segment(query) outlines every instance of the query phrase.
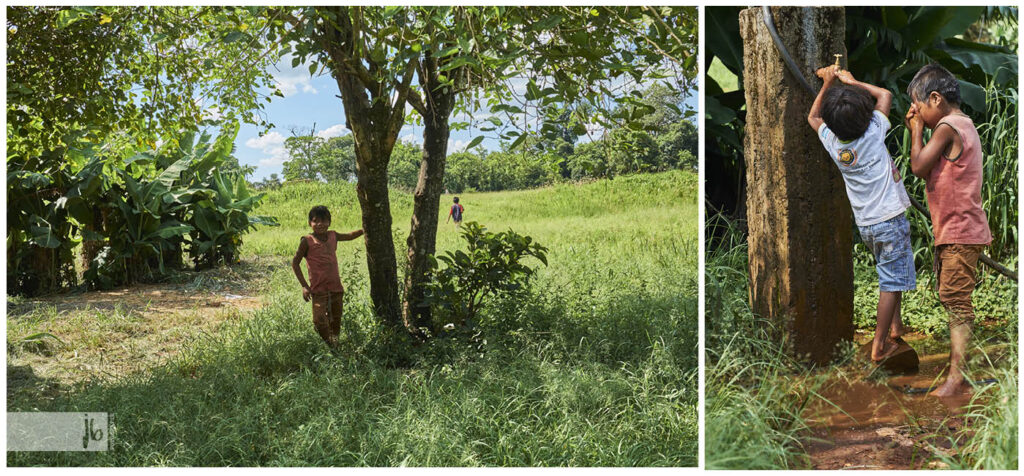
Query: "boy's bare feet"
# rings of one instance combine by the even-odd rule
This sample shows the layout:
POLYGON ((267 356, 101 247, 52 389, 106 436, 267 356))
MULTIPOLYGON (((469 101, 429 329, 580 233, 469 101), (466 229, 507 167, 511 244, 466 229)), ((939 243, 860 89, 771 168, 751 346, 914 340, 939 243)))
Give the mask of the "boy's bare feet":
POLYGON ((871 358, 873 362, 878 363, 892 356, 899 349, 899 343, 889 339, 883 339, 881 349, 876 345, 872 346, 871 358))
POLYGON ((929 393, 929 395, 939 397, 951 397, 969 395, 972 393, 972 386, 965 380, 961 380, 957 382, 950 378, 947 378, 944 383, 933 391, 929 393))

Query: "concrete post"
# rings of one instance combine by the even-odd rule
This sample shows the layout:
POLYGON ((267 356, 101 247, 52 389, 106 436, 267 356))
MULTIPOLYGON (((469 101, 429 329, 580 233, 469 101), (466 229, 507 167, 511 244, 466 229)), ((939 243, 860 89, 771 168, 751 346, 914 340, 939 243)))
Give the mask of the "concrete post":
MULTIPOLYGON (((853 337, 852 213, 840 174, 805 119, 814 99, 790 72, 763 22, 761 7, 742 10, 739 23, 744 45, 744 82, 747 112, 744 146, 747 175, 747 213, 750 286, 749 297, 754 313, 775 322, 792 355, 821 364, 831 360, 838 343, 853 337)), ((813 87, 820 87, 821 81, 814 76, 815 69, 835 62, 834 54, 845 54, 845 15, 842 7, 772 7, 773 20, 784 45, 813 87)))

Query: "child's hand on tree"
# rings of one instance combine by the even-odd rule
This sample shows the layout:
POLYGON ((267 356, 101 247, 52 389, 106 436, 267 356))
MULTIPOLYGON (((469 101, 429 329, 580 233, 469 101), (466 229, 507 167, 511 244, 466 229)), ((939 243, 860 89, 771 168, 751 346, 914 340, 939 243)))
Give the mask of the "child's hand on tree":
POLYGON ((309 302, 311 298, 311 290, 307 287, 303 287, 302 289, 302 293, 304 301, 309 302))

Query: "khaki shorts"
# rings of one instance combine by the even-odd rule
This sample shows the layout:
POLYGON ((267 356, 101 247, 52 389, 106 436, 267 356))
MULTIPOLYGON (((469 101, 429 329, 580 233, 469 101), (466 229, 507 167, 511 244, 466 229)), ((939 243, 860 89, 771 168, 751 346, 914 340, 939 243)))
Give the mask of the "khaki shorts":
POLYGON ((967 325, 972 326, 975 318, 971 297, 977 283, 976 277, 977 263, 985 245, 947 244, 937 246, 935 252, 934 271, 938 279, 937 288, 939 300, 945 308, 950 319, 950 326, 967 325))
POLYGON ((344 292, 326 292, 312 295, 312 308, 314 328, 324 341, 331 345, 336 344, 340 329, 341 318, 344 292))

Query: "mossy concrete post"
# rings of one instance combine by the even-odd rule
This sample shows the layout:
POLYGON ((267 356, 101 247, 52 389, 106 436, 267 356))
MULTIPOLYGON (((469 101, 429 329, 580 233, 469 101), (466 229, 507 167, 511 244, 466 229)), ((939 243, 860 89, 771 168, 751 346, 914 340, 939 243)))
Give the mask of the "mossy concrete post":
MULTIPOLYGON (((853 338, 852 214, 841 176, 806 120, 814 98, 790 72, 763 21, 762 7, 742 10, 739 23, 744 45, 744 82, 747 112, 744 144, 747 179, 747 215, 750 286, 749 297, 754 314, 773 320, 792 356, 824 364, 832 358, 839 343, 853 338)), ((820 88, 821 82, 814 74, 815 69, 835 62, 834 54, 845 54, 845 15, 842 7, 772 7, 773 20, 783 44, 813 87, 820 88)))

